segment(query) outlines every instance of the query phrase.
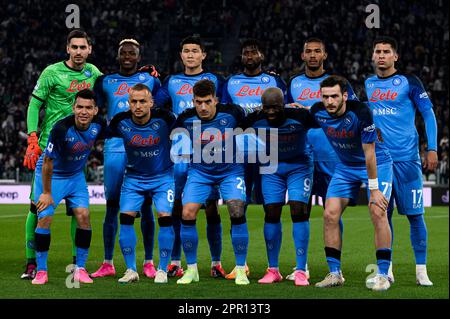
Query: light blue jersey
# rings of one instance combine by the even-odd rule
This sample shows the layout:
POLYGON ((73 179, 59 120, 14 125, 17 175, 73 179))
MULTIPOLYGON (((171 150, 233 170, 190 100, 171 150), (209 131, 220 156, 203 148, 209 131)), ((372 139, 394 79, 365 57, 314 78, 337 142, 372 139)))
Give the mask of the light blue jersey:
POLYGON ((182 73, 168 76, 164 82, 161 88, 155 96, 155 102, 158 107, 163 107, 170 102, 172 103, 172 111, 177 116, 187 109, 193 107, 193 87, 197 81, 206 79, 214 82, 216 89, 216 95, 220 100, 222 92, 222 88, 224 80, 221 76, 208 72, 202 72, 195 75, 189 75, 182 73))
POLYGON ((377 76, 373 76, 364 81, 368 99, 368 104, 373 114, 374 124, 381 129, 383 138, 387 147, 390 151, 394 162, 409 161, 415 161, 420 160, 419 153, 419 138, 415 123, 416 110, 420 111, 425 121, 428 141, 428 150, 437 150, 437 133, 436 120, 434 115, 432 103, 420 80, 416 77, 412 75, 405 75, 397 72, 390 76, 385 78, 381 78, 377 76))
MULTIPOLYGON (((141 83, 147 86, 151 91, 154 98, 161 84, 158 78, 153 77, 146 72, 139 72, 128 76, 116 73, 105 75, 98 78, 94 87, 97 98, 97 105, 101 108, 106 108, 106 115, 108 124, 117 113, 124 112, 129 110, 128 95, 130 88, 135 85, 141 83)), ((121 138, 110 138, 105 141, 104 151, 107 152, 126 152, 121 138)))

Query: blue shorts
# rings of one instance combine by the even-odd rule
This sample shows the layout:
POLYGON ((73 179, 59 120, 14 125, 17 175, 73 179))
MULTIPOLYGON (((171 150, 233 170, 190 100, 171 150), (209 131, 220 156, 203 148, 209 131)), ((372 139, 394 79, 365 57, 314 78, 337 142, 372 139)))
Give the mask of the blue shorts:
POLYGON ((125 170, 127 158, 125 152, 104 152, 104 184, 105 194, 106 200, 119 200, 120 196, 121 188, 123 181, 123 177, 125 170))
POLYGON ((162 173, 151 177, 134 177, 125 175, 121 190, 120 201, 120 212, 139 212, 143 203, 146 198, 150 197, 153 198, 157 213, 172 213, 172 210, 175 196, 174 191, 175 188, 173 174, 173 170, 172 168, 162 173))
POLYGON ((298 201, 308 203, 311 193, 312 188, 313 168, 312 163, 308 164, 288 163, 279 163, 278 166, 277 172, 273 174, 261 174, 262 187, 262 191, 264 199, 264 204, 285 203, 286 191, 288 191, 288 196, 289 200, 298 201))
MULTIPOLYGON (((351 199, 350 200, 349 206, 355 206, 357 201, 361 183, 368 183, 367 171, 365 166, 361 166, 355 167, 346 165, 342 163, 338 163, 336 166, 335 172, 329 185, 326 199, 334 197, 351 199)), ((388 162, 377 165, 377 172, 379 187, 389 202, 391 196, 393 173, 392 162, 388 162)), ((367 187, 367 193, 369 199, 370 197, 370 192, 367 187)))
POLYGON ((313 183, 312 194, 325 198, 326 196, 329 184, 334 173, 337 162, 326 161, 314 161, 314 172, 313 183))
MULTIPOLYGON (((182 199, 182 195, 187 179, 189 164, 187 163, 174 163, 174 169, 175 191, 175 200, 180 200, 182 199)), ((220 192, 218 188, 219 187, 214 187, 207 200, 207 201, 220 199, 220 192)))
MULTIPOLYGON (((39 219, 48 216, 54 216, 54 211, 62 199, 66 199, 66 207, 73 209, 74 208, 89 208, 89 196, 84 171, 77 174, 70 177, 61 177, 53 175, 51 185, 52 196, 55 206, 51 205, 37 215, 39 219)), ((36 204, 43 191, 42 174, 40 170, 36 171, 34 183, 34 200, 36 204)))
POLYGON ((390 202, 390 208, 393 208, 394 200, 397 206, 398 213, 404 215, 419 215, 424 213, 423 196, 423 190, 422 169, 420 161, 407 161, 403 162, 393 162, 393 195, 390 202))
POLYGON ((189 168, 187 181, 184 190, 182 201, 183 205, 190 203, 194 203, 203 204, 211 197, 211 193, 214 191, 214 187, 218 186, 222 197, 225 201, 230 200, 240 200, 245 201, 246 197, 245 187, 244 172, 243 167, 239 166, 224 174, 211 175, 196 169, 189 168))

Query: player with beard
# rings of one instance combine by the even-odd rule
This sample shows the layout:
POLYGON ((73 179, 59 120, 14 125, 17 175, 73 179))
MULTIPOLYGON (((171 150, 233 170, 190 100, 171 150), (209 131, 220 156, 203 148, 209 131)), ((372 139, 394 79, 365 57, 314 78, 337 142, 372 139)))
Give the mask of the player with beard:
MULTIPOLYGON (((286 85, 280 77, 263 71, 262 66, 264 59, 264 54, 262 53, 261 46, 257 40, 253 39, 249 39, 244 41, 241 47, 241 61, 243 68, 243 72, 229 77, 224 84, 222 99, 222 104, 233 103, 241 106, 247 114, 262 108, 262 102, 261 98, 264 91, 270 87, 277 87, 281 89, 285 97, 286 95, 286 85)), ((258 165, 255 163, 246 163, 245 168, 246 200, 247 205, 252 203, 252 195, 254 191, 256 204, 263 204, 261 185, 261 178, 259 174, 258 165)), ((235 274, 234 269, 227 277, 227 279, 235 279, 235 274)), ((243 135, 237 139, 246 139, 243 135)))

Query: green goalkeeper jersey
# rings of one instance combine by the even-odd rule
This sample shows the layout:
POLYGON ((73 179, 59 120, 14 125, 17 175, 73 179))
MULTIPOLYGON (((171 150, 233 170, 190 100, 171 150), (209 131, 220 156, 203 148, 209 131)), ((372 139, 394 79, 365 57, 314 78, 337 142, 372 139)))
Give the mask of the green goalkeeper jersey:
MULTIPOLYGON (((76 70, 69 67, 64 61, 47 66, 41 74, 32 93, 32 97, 40 101, 45 110, 45 116, 40 126, 41 131, 39 139, 39 146, 44 150, 51 130, 56 122, 61 119, 72 113, 72 107, 76 93, 81 90, 86 89, 92 89, 97 78, 102 74, 95 65, 86 63, 82 70, 76 70)), ((27 120, 28 133, 37 131, 39 107, 37 110, 32 107, 34 103, 30 102, 27 120)))

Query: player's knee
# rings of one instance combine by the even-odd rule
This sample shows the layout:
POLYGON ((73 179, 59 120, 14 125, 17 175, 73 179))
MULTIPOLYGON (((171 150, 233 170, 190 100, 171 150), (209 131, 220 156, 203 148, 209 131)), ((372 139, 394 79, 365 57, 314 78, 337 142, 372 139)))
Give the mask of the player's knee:
POLYGON ((370 212, 373 223, 379 224, 380 223, 388 222, 387 216, 387 212, 384 210, 375 205, 371 205, 370 212))
POLYGON ((183 206, 182 217, 182 219, 187 220, 192 220, 196 219, 196 214, 197 216, 198 209, 197 205, 189 205, 189 204, 183 206))
POLYGON ((158 223, 160 227, 169 227, 173 226, 173 221, 171 216, 170 215, 168 216, 164 216, 158 217, 158 223))
POLYGON ((276 203, 272 204, 264 205, 265 217, 265 222, 268 223, 276 224, 280 222, 283 203, 276 203))
POLYGON ((120 225, 134 225, 135 217, 130 215, 121 213, 120 216, 120 225))
POLYGON ((37 209, 36 205, 32 202, 31 204, 30 202, 30 212, 33 214, 37 215, 37 209))
POLYGON ((92 230, 90 229, 86 229, 78 228, 76 229, 75 238, 75 245, 80 248, 84 249, 88 249, 90 246, 92 235, 92 230))
POLYGON ((340 217, 340 213, 337 209, 327 208, 324 211, 324 223, 327 224, 338 224, 339 222, 340 217))
POLYGON ((90 223, 89 210, 86 208, 82 208, 84 209, 75 209, 73 210, 76 215, 75 215, 77 220, 78 226, 85 229, 90 228, 90 223))
POLYGON ((291 219, 293 223, 310 221, 309 220, 310 216, 310 211, 308 207, 308 204, 298 201, 290 201, 291 217, 291 219))
POLYGON ((46 229, 50 229, 51 224, 52 220, 52 217, 50 216, 46 216, 38 219, 37 227, 39 228, 46 229))
POLYGON ((231 220, 232 219, 239 219, 245 216, 245 202, 241 200, 229 200, 228 202, 227 200, 227 205, 231 220))

